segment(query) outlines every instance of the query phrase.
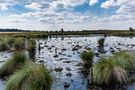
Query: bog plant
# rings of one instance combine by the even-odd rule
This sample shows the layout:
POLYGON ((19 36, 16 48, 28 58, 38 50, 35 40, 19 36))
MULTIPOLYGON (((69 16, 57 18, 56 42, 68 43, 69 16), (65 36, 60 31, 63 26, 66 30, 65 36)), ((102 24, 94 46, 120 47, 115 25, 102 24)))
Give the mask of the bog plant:
POLYGON ((1 38, 0 41, 0 51, 3 51, 10 50, 10 47, 8 41, 9 43, 9 39, 7 38, 1 38))
POLYGON ((18 38, 16 39, 15 40, 14 45, 14 49, 17 50, 24 50, 25 48, 25 39, 23 38, 18 38))
POLYGON ((104 46, 104 42, 105 40, 106 39, 102 38, 98 40, 98 43, 99 47, 103 47, 104 46))
POLYGON ((126 84, 128 81, 128 76, 126 70, 123 69, 123 68, 116 64, 114 60, 113 59, 103 58, 100 60, 94 65, 93 70, 93 75, 94 81, 96 84, 104 86, 104 85, 109 86, 114 86, 112 85, 116 86, 116 84, 119 85, 126 84))
POLYGON ((120 65, 120 66, 126 70, 130 71, 135 70, 135 53, 132 53, 128 51, 125 50, 114 54, 115 59, 116 63, 120 65))
POLYGON ((94 55, 92 51, 88 50, 89 51, 84 51, 81 53, 81 57, 83 61, 91 61, 93 59, 94 55))
POLYGON ((91 67, 93 63, 94 53, 93 52, 89 50, 90 51, 84 51, 81 53, 81 57, 83 61, 83 66, 86 68, 90 68, 91 67))
POLYGON ((8 80, 6 84, 6 90, 51 90, 52 76, 51 78, 50 74, 46 68, 42 65, 38 65, 32 62, 27 62, 21 69, 16 71, 8 80))
POLYGON ((93 71, 94 81, 96 84, 104 86, 105 84, 105 86, 109 86, 114 87, 118 85, 123 85, 128 83, 129 81, 128 75, 130 71, 134 70, 135 63, 135 59, 134 54, 128 51, 121 51, 119 52, 114 54, 114 55, 107 58, 103 58, 96 63, 93 68, 93 71))
POLYGON ((36 41, 34 39, 30 39, 28 42, 28 46, 27 49, 28 47, 29 57, 34 60, 35 59, 36 47, 36 41))
POLYGON ((15 51, 13 54, 11 59, 6 61, 0 68, 0 78, 7 77, 5 76, 10 76, 14 71, 18 69, 23 65, 25 64, 23 63, 25 63, 27 58, 26 57, 25 52, 21 51, 15 51))

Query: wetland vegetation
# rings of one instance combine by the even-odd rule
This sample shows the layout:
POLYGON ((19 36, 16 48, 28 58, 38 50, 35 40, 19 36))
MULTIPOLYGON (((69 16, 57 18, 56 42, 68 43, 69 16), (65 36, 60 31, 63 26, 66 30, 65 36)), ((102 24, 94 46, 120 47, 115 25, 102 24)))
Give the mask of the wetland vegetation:
POLYGON ((95 31, 87 32, 89 31, 82 31, 74 32, 64 31, 62 32, 27 32, 5 33, 1 33, 0 44, 0 48, 1 54, 5 52, 11 54, 11 57, 4 61, 5 60, 1 61, 0 72, 0 77, 2 81, 5 81, 5 85, 4 83, 5 90, 63 90, 65 89, 70 90, 76 90, 78 89, 83 90, 87 90, 91 88, 95 90, 114 90, 118 89, 123 90, 123 88, 130 90, 134 90, 135 80, 134 76, 135 74, 135 42, 134 44, 135 38, 128 37, 129 34, 134 34, 134 32, 126 31, 122 32, 110 31, 106 32, 104 31, 96 33, 95 31), (115 33, 120 34, 114 37, 115 33), (121 36, 127 36, 125 37, 119 37, 121 36), (129 87, 132 88, 133 89, 129 89, 129 87), (132 85, 134 86, 129 86, 132 85))

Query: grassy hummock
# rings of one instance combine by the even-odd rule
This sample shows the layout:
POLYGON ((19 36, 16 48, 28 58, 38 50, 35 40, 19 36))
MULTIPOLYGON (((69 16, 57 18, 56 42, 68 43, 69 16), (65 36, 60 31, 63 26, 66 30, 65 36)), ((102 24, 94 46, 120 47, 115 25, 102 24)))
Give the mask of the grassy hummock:
POLYGON ((134 65, 135 67, 135 58, 134 53, 132 53, 128 51, 121 51, 119 52, 114 54, 114 55, 107 58, 103 58, 96 63, 93 68, 93 70, 94 82, 99 85, 106 86, 104 85, 108 86, 112 86, 114 87, 118 85, 123 85, 128 83, 129 82, 129 78, 128 76, 129 72, 135 70, 134 65))
POLYGON ((46 68, 42 65, 38 65, 32 62, 27 62, 21 69, 16 71, 8 80, 6 84, 6 90, 50 90, 52 81, 52 76, 51 78, 50 74, 46 68))
POLYGON ((6 76, 8 76, 14 72, 14 71, 18 69, 23 65, 24 65, 25 61, 26 63, 26 59, 27 59, 24 51, 15 51, 13 54, 11 59, 6 61, 0 68, 0 78, 2 78, 6 76))

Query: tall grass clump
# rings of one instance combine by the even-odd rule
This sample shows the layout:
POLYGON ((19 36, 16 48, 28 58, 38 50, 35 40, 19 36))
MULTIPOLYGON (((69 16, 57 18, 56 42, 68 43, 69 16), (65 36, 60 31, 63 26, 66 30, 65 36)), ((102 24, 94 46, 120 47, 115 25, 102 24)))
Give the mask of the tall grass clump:
POLYGON ((135 53, 134 53, 124 50, 125 51, 121 51, 114 54, 115 59, 116 63, 120 65, 120 66, 126 70, 130 71, 135 70, 135 53))
POLYGON ((6 40, 9 46, 12 47, 13 47, 15 40, 16 39, 12 37, 10 38, 6 38, 6 40))
POLYGON ((7 44, 6 40, 2 39, 0 41, 0 51, 5 51, 10 49, 8 43, 7 44))
POLYGON ((127 51, 121 51, 114 54, 114 55, 107 58, 103 58, 96 63, 93 68, 93 71, 94 81, 96 84, 104 86, 104 85, 114 87, 118 85, 123 85, 128 83, 129 81, 128 76, 130 71, 131 71, 135 70, 135 54, 131 52, 127 51))
POLYGON ((14 49, 17 50, 24 50, 25 48, 25 39, 23 38, 18 38, 16 39, 15 40, 14 45, 14 49))
POLYGON ((83 51, 81 54, 81 59, 82 57, 84 67, 89 68, 91 67, 93 62, 94 54, 93 52, 89 50, 90 51, 83 51))
POLYGON ((98 40, 98 43, 99 47, 103 47, 104 46, 104 42, 105 40, 106 39, 102 38, 98 40))
POLYGON ((21 69, 16 71, 8 80, 6 84, 6 90, 51 90, 52 76, 51 78, 50 74, 46 68, 42 65, 38 65, 32 62, 27 62, 21 69))
POLYGON ((114 59, 110 58, 112 59, 108 58, 103 58, 100 60, 94 65, 93 70, 93 74, 94 82, 99 85, 103 86, 107 86, 112 87, 112 88, 117 86, 118 85, 123 85, 128 83, 128 76, 126 70, 125 70, 117 64, 116 64, 114 60, 115 58, 114 59))
POLYGON ((24 62, 25 63, 27 58, 26 57, 25 52, 21 51, 15 51, 13 54, 11 59, 6 61, 0 68, 0 78, 7 77, 5 76, 10 76, 10 74, 12 74, 15 70, 19 69, 23 64, 24 66, 24 62))
POLYGON ((28 42, 28 47, 29 57, 34 60, 35 59, 36 47, 36 41, 34 39, 30 39, 28 42))
POLYGON ((106 39, 102 38, 98 40, 98 50, 100 53, 104 53, 104 42, 105 40, 106 39))

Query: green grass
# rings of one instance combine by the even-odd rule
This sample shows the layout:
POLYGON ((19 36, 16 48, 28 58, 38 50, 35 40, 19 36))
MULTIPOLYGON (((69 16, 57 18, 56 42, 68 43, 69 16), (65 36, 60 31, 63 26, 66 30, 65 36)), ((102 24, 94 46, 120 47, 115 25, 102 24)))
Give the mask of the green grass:
POLYGON ((17 50, 24 50, 25 48, 25 39, 23 38, 16 38, 14 44, 14 49, 17 50))
POLYGON ((87 51, 83 51, 81 54, 81 57, 83 61, 83 65, 85 69, 90 69, 88 68, 92 67, 93 62, 94 54, 92 51, 88 50, 87 51))
POLYGON ((27 48, 29 53, 29 57, 32 59, 36 58, 35 57, 36 49, 36 41, 34 39, 30 39, 28 42, 28 47, 27 48))
POLYGON ((89 50, 90 51, 84 51, 81 53, 81 57, 83 61, 89 61, 93 60, 94 54, 93 52, 89 50))
POLYGON ((93 70, 94 82, 99 85, 105 85, 110 86, 114 85, 115 86, 120 85, 127 84, 129 80, 128 78, 129 78, 128 76, 129 72, 135 70, 135 54, 131 52, 127 51, 121 51, 119 52, 114 54, 114 55, 107 58, 103 58, 96 63, 93 68, 93 70))
POLYGON ((94 81, 96 84, 104 86, 105 85, 110 86, 112 86, 115 85, 113 86, 125 84, 128 82, 128 76, 126 70, 125 70, 118 65, 117 65, 113 59, 103 58, 100 60, 94 65, 93 70, 94 81))
POLYGON ((99 47, 103 47, 104 46, 104 42, 105 40, 106 39, 102 38, 98 40, 98 43, 99 47))
POLYGON ((6 90, 51 90, 52 76, 51 78, 50 74, 46 68, 42 65, 38 65, 34 63, 30 62, 27 62, 26 65, 24 65, 21 69, 16 71, 8 80, 6 84, 6 90))
POLYGON ((5 51, 10 49, 8 42, 8 39, 6 38, 1 38, 0 41, 0 51, 5 51))
POLYGON ((114 56, 113 56, 115 59, 116 63, 120 65, 120 66, 126 70, 130 71, 135 70, 135 53, 130 53, 132 52, 126 51, 125 50, 114 54, 114 56))
POLYGON ((14 71, 18 69, 23 65, 25 64, 23 63, 25 63, 27 59, 25 53, 21 51, 15 51, 13 54, 11 59, 6 61, 0 68, 0 78, 7 77, 5 76, 10 76, 14 71))

